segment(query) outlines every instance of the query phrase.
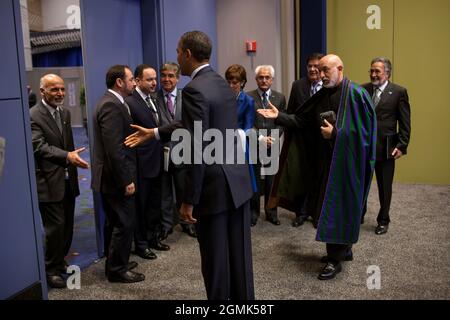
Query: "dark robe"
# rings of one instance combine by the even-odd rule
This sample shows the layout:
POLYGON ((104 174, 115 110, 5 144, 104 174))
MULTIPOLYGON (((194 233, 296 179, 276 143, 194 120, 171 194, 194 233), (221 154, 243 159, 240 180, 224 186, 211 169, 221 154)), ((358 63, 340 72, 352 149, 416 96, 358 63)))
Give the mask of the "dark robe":
POLYGON ((291 129, 294 136, 296 131, 301 133, 301 139, 296 141, 304 144, 298 146, 294 138, 283 146, 279 171, 276 177, 269 206, 278 205, 294 212, 298 190, 311 190, 307 207, 308 213, 319 218, 316 240, 329 243, 341 243, 345 244, 358 242, 359 228, 363 205, 368 194, 375 161, 376 119, 371 99, 366 90, 344 78, 340 86, 331 89, 323 88, 292 115, 280 114, 277 123, 291 129), (319 114, 332 109, 338 115, 332 139, 327 140, 322 137, 320 130, 321 120, 319 114))

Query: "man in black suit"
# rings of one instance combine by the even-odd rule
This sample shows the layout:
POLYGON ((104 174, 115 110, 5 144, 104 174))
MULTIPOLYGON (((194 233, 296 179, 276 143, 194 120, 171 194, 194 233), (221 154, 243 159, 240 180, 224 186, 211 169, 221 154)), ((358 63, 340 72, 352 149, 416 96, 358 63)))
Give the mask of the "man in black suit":
MULTIPOLYGON (((273 66, 269 65, 260 65, 255 70, 255 79, 257 83, 258 89, 248 92, 255 102, 255 110, 267 108, 269 101, 277 107, 282 112, 286 112, 286 101, 285 96, 281 93, 271 89, 273 82, 275 72, 273 66)), ((267 206, 273 182, 274 175, 264 174, 264 185, 262 182, 262 171, 264 167, 258 158, 258 162, 255 168, 255 172, 257 179, 257 186, 264 189, 264 203, 266 220, 275 225, 281 225, 277 213, 277 208, 268 209, 267 206)), ((266 119, 256 112, 254 125, 258 132, 259 148, 268 148, 267 152, 270 156, 273 139, 271 132, 274 129, 278 129, 281 137, 282 127, 275 125, 274 119, 266 119), (262 129, 268 132, 260 131, 262 129)), ((251 203, 252 218, 251 223, 252 227, 256 224, 260 214, 260 200, 261 192, 259 188, 253 197, 251 203)))
POLYGON ((135 85, 132 72, 126 65, 115 65, 110 68, 106 75, 106 83, 108 90, 95 107, 93 120, 94 134, 92 183, 92 189, 100 193, 106 217, 105 234, 105 254, 107 258, 105 265, 105 273, 109 282, 119 282, 128 283, 142 281, 146 279, 144 275, 130 270, 137 266, 137 262, 129 262, 130 253, 134 228, 135 214, 136 166, 136 151, 125 147, 123 141, 126 136, 132 133, 131 126, 132 122, 129 107, 123 99, 131 94, 135 85))
MULTIPOLYGON (((187 233, 190 237, 196 237, 195 229, 193 225, 180 220, 178 210, 181 203, 176 200, 181 200, 183 183, 183 167, 179 165, 175 165, 169 158, 170 152, 175 144, 169 141, 165 145, 166 158, 168 161, 168 165, 165 169, 162 175, 162 202, 161 206, 162 216, 162 222, 163 228, 161 234, 161 239, 166 238, 173 230, 173 226, 180 223, 183 232, 187 233)), ((158 91, 157 98, 162 115, 162 121, 164 125, 168 125, 174 122, 181 122, 182 114, 182 90, 177 88, 177 84, 180 76, 180 70, 179 65, 173 62, 165 62, 160 69, 161 89, 158 91)))
MULTIPOLYGON (((293 82, 287 109, 287 114, 292 114, 308 100, 312 96, 322 88, 322 81, 320 77, 319 65, 319 61, 324 55, 320 53, 313 53, 307 57, 307 76, 293 82)), ((292 223, 293 227, 298 227, 304 224, 310 214, 307 209, 306 206, 307 193, 303 193, 298 196, 297 210, 295 209, 296 217, 292 223)), ((313 223, 315 227, 317 224, 317 217, 313 217, 313 223)), ((307 139, 307 134, 303 134, 302 138, 298 136, 295 138, 307 139)), ((304 142, 299 142, 298 145, 300 145, 304 142)), ((286 140, 291 139, 288 136, 286 140)))
MULTIPOLYGON (((191 152, 190 161, 186 166, 186 179, 180 211, 182 219, 196 225, 197 237, 200 248, 202 271, 208 299, 221 300, 234 299, 254 299, 254 295, 249 201, 252 195, 252 190, 248 164, 228 163, 222 158, 211 164, 207 164, 202 156, 205 149, 212 142, 199 140, 198 132, 194 135, 194 126, 200 125, 203 131, 214 129, 225 137, 227 129, 238 130, 236 97, 225 80, 216 73, 208 64, 212 49, 211 42, 207 35, 199 31, 193 31, 182 34, 177 49, 177 57, 182 75, 190 76, 192 80, 186 85, 182 93, 183 99, 182 122, 192 140, 189 145, 191 152)), ((139 131, 127 138, 126 145, 135 146, 142 142, 155 136, 155 130, 134 126, 139 131)), ((221 153, 225 157, 241 147, 241 141, 234 140, 232 144, 223 143, 224 152, 216 152, 216 157, 221 153)), ((167 128, 160 128, 161 138, 167 134, 167 128)))
MULTIPOLYGON (((389 213, 392 195, 392 187, 395 165, 395 161, 407 153, 407 148, 409 143, 411 127, 410 120, 410 107, 408 94, 406 89, 389 81, 392 70, 392 66, 389 59, 382 57, 377 57, 371 61, 370 78, 372 82, 362 85, 372 97, 374 104, 377 117, 377 138, 375 171, 378 188, 380 208, 377 219, 378 224, 375 230, 376 235, 380 235, 387 232, 390 221, 389 213)), ((363 221, 367 206, 367 202, 363 212, 363 221)))
MULTIPOLYGON (((157 255, 149 249, 166 251, 170 249, 168 245, 161 243, 158 237, 161 223, 161 195, 163 163, 163 147, 160 141, 153 139, 138 147, 137 150, 137 175, 138 179, 137 192, 137 219, 135 235, 135 248, 136 254, 145 259, 155 259, 157 255)), ((131 96, 125 98, 126 103, 129 105, 134 125, 135 124, 149 128, 156 127, 162 122, 162 116, 157 107, 157 103, 152 95, 155 94, 157 79, 156 71, 150 66, 146 64, 141 64, 136 67, 134 75, 137 85, 131 96)))
POLYGON ((67 285, 60 274, 66 271, 67 263, 63 258, 68 254, 72 241, 74 217, 75 199, 79 194, 78 178, 76 167, 88 168, 88 163, 78 156, 85 148, 74 149, 74 144, 71 127, 70 112, 62 106, 65 94, 64 80, 55 74, 47 74, 41 78, 40 83, 41 101, 30 109, 30 115, 32 134, 32 139, 36 170, 36 178, 40 212, 45 231, 45 258, 47 281, 51 287, 63 288, 67 285))

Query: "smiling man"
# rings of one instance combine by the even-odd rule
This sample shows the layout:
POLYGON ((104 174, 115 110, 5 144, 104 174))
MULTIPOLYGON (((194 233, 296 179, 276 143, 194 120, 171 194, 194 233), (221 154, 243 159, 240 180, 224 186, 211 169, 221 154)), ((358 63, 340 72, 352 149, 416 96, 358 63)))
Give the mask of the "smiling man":
MULTIPOLYGON (((363 85, 372 97, 376 110, 378 127, 377 138, 377 151, 375 169, 377 181, 380 205, 380 209, 377 218, 377 226, 374 232, 378 235, 387 233, 390 220, 389 213, 392 194, 392 187, 395 165, 395 161, 407 153, 407 148, 409 143, 411 127, 410 122, 410 107, 407 90, 400 86, 393 83, 389 80, 392 72, 392 66, 389 59, 383 57, 379 57, 372 60, 369 72, 371 82, 363 85)), ((367 207, 367 202, 363 211, 365 215, 367 207)))
POLYGON ((280 169, 274 183, 276 187, 272 194, 275 198, 269 202, 288 208, 288 204, 296 203, 297 199, 290 190, 298 188, 312 188, 308 201, 309 205, 318 217, 316 240, 326 243, 327 255, 320 260, 326 265, 318 277, 321 281, 334 278, 342 269, 341 262, 353 260, 352 245, 358 241, 362 209, 370 187, 375 158, 376 120, 372 102, 366 90, 344 77, 344 64, 338 56, 330 54, 322 58, 319 63, 320 74, 324 87, 293 114, 280 113, 271 103, 270 108, 257 111, 265 117, 275 119, 276 123, 291 129, 293 134, 297 132, 310 132, 312 137, 305 141, 305 152, 301 152, 294 139, 284 145, 280 159, 288 159, 280 165, 280 169), (322 121, 320 114, 331 111, 336 114, 336 122, 322 121), (306 170, 312 172, 308 180, 301 180, 300 174, 306 170), (286 163, 299 163, 296 167, 286 163))

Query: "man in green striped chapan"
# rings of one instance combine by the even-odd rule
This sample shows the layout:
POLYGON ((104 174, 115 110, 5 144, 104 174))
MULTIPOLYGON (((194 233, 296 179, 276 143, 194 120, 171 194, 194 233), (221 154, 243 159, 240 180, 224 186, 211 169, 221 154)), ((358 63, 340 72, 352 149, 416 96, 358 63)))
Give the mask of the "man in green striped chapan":
POLYGON ((326 264, 318 277, 321 281, 334 278, 342 269, 342 261, 353 261, 352 245, 358 241, 363 206, 367 197, 372 178, 375 161, 376 133, 376 117, 371 98, 365 89, 344 77, 344 64, 338 56, 330 54, 322 58, 319 62, 320 75, 323 82, 323 89, 297 108, 295 114, 287 114, 280 112, 272 104, 269 109, 257 110, 265 118, 276 118, 276 124, 286 127, 295 135, 301 135, 303 139, 292 139, 291 142, 302 141, 302 145, 295 143, 285 143, 280 158, 280 167, 274 182, 269 206, 278 205, 290 210, 295 207, 299 190, 310 190, 307 202, 308 215, 318 214, 319 218, 315 240, 326 243, 327 255, 320 260, 326 264))

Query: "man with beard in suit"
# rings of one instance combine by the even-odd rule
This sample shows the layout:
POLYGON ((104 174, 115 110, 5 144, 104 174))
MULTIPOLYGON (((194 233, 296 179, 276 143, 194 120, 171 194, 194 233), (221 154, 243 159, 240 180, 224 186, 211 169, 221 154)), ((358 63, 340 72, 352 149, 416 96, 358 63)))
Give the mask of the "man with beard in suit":
MULTIPOLYGON (((156 259, 156 254, 151 249, 166 251, 170 249, 168 245, 161 243, 159 239, 159 232, 161 225, 161 196, 163 165, 163 146, 159 140, 153 139, 138 147, 137 150, 137 175, 138 179, 137 192, 137 220, 135 234, 135 250, 136 254, 145 259, 156 259)), ((141 64, 136 67, 134 75, 137 85, 132 94, 124 99, 130 107, 133 123, 142 126, 150 128, 158 126, 162 121, 162 116, 154 97, 157 83, 157 77, 155 69, 146 64, 141 64)))
POLYGON ((123 143, 124 138, 132 132, 132 120, 130 110, 124 99, 132 93, 135 83, 132 72, 127 65, 115 65, 110 68, 106 75, 106 85, 108 90, 96 105, 93 119, 94 135, 92 180, 91 184, 93 190, 100 193, 106 217, 105 234, 105 252, 106 258, 105 271, 108 281, 113 282, 130 283, 143 281, 146 276, 131 270, 137 267, 137 262, 129 262, 135 221, 136 164, 136 150, 127 148, 123 143))
MULTIPOLYGON (((378 225, 375 230, 376 235, 381 235, 387 233, 390 220, 389 213, 392 195, 392 186, 395 166, 395 162, 404 155, 406 155, 409 142, 411 129, 410 120, 410 107, 408 94, 406 89, 390 81, 392 70, 392 66, 389 59, 382 57, 377 57, 371 61, 370 76, 371 82, 363 85, 371 96, 374 104, 377 117, 378 130, 377 133, 377 148, 375 169, 380 205, 380 209, 377 218, 378 225)), ((363 220, 367 209, 367 202, 363 211, 363 220)))
POLYGON ((67 262, 63 259, 68 253, 72 242, 75 204, 75 199, 79 194, 78 178, 76 167, 87 169, 89 165, 78 154, 85 150, 85 147, 74 150, 74 144, 71 126, 70 113, 63 105, 65 94, 65 88, 63 79, 55 74, 47 74, 40 79, 40 89, 42 100, 30 109, 30 115, 32 134, 32 139, 36 170, 36 179, 40 211, 45 231, 45 260, 47 280, 50 287, 57 288, 65 288, 66 284, 61 275, 67 269, 67 262))

